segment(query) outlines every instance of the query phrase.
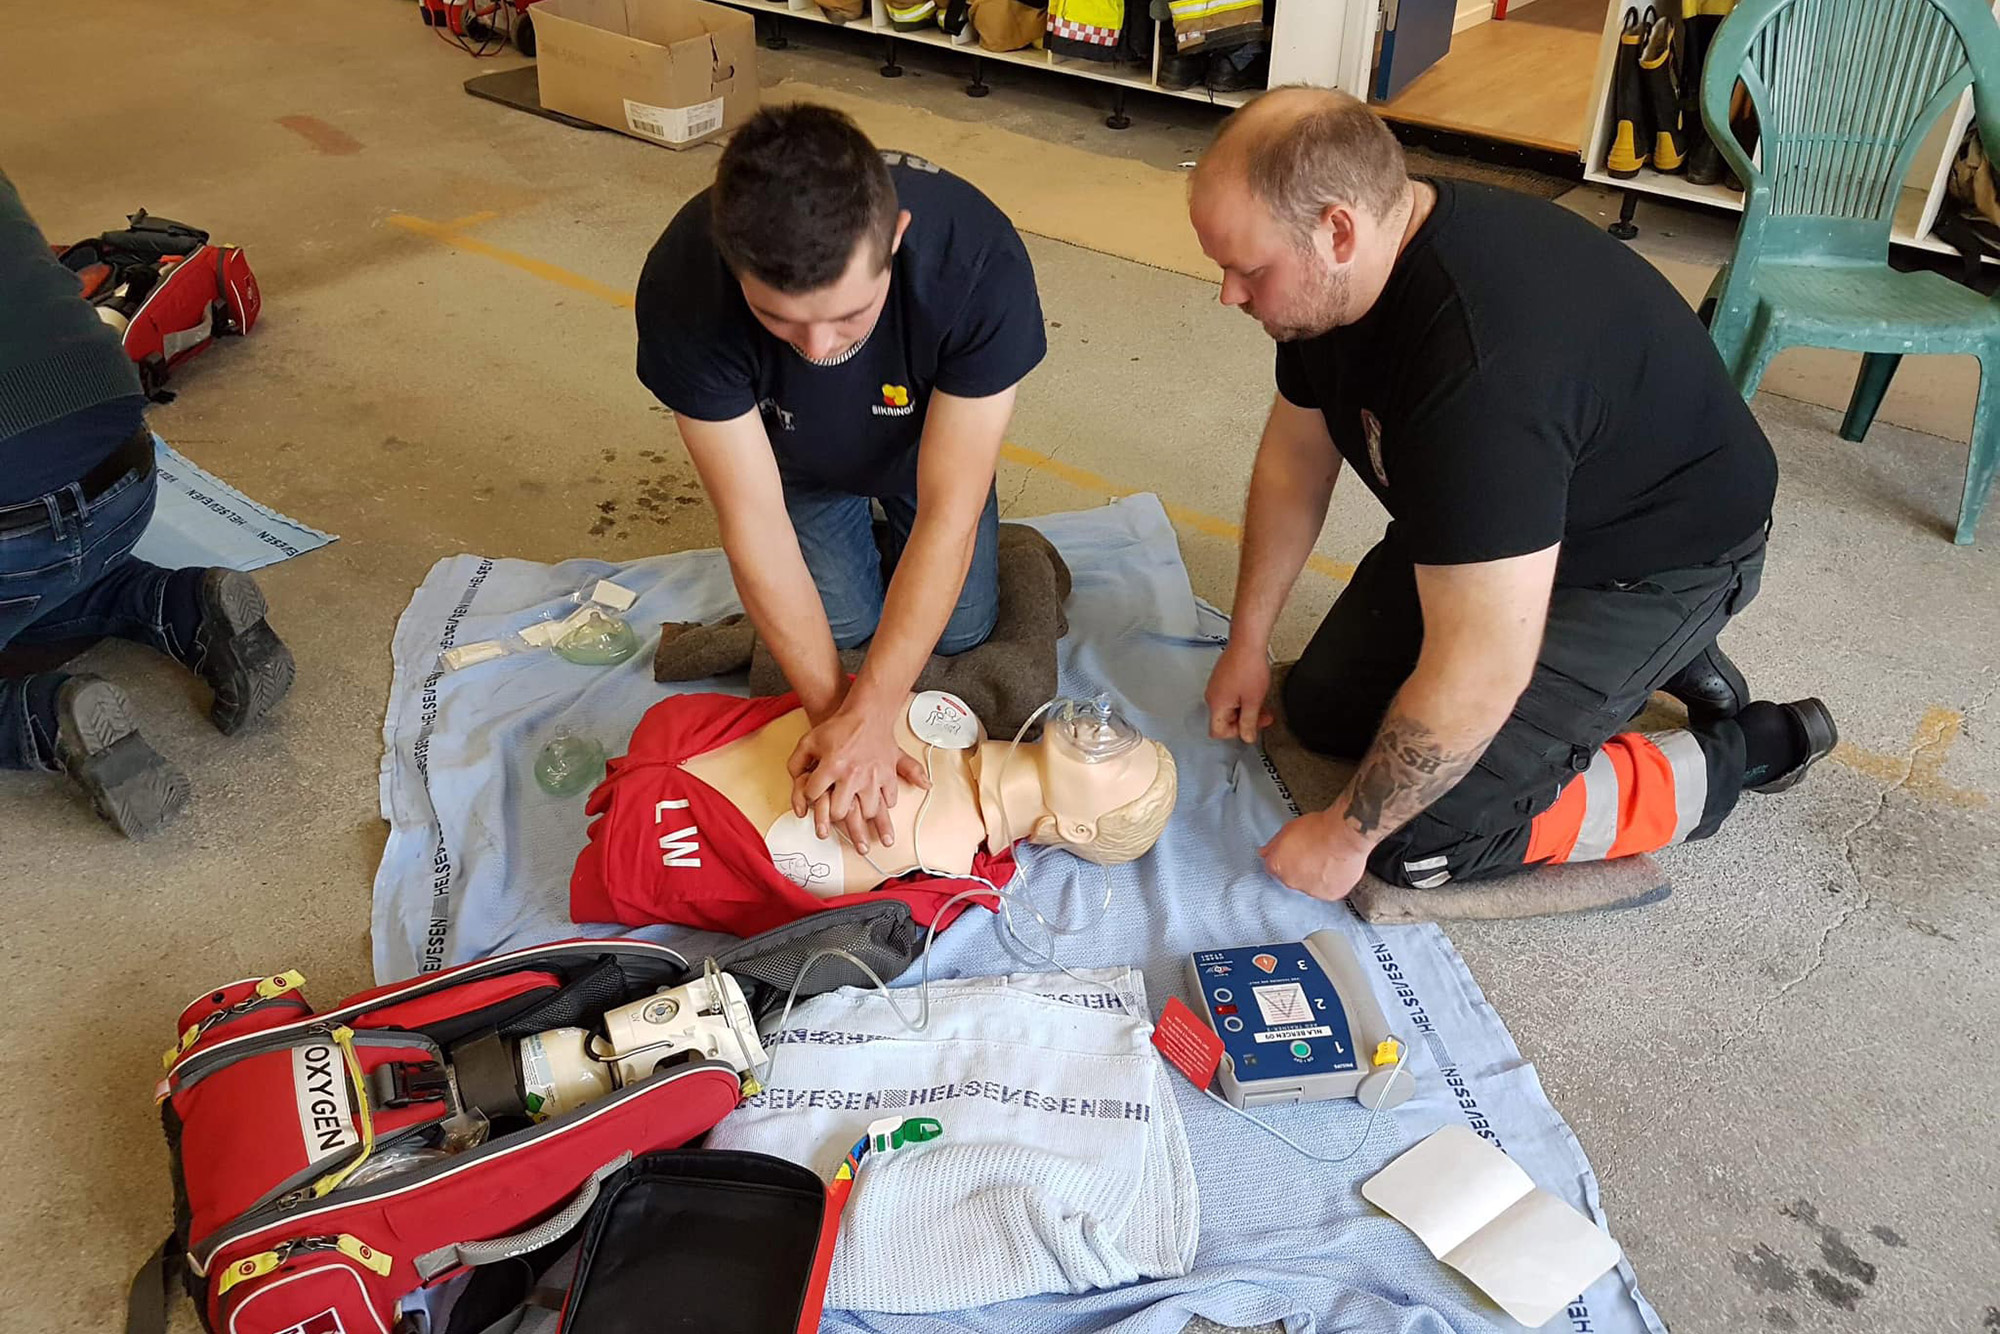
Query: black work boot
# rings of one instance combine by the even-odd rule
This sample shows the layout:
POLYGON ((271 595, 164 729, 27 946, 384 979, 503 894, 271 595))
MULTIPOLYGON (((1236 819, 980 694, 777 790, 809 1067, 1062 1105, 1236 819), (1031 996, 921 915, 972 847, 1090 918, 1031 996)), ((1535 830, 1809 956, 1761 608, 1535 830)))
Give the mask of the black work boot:
POLYGON ((1724 161, 1718 147, 1703 129, 1688 153, 1686 175, 1690 183, 1700 185, 1714 185, 1721 182, 1725 173, 1724 161))
POLYGON ((1175 91, 1189 89, 1202 82, 1208 71, 1210 54, 1206 49, 1186 54, 1162 52, 1157 79, 1158 87, 1175 91))
POLYGON ((1711 644, 1660 686, 1660 690, 1682 702, 1686 706, 1690 723, 1696 725, 1734 717, 1751 701, 1748 687, 1740 671, 1715 643, 1711 644))
POLYGON ((149 836, 185 807, 192 791, 185 775, 156 752, 137 731, 126 696, 115 684, 93 675, 79 675, 62 682, 57 695, 56 763, 88 796, 96 812, 126 837, 136 840, 149 836))
POLYGON ((213 567, 204 573, 199 590, 200 618, 195 640, 193 668, 213 689, 211 720, 224 735, 233 735, 259 718, 287 694, 295 677, 294 657, 266 622, 267 604, 258 584, 245 572, 213 567))
POLYGON ((1825 704, 1816 697, 1775 705, 1757 704, 1756 709, 1774 708, 1782 714, 1790 729, 1795 750, 1793 762, 1761 776, 1763 780, 1750 784, 1751 790, 1766 794, 1780 793, 1794 788, 1803 780, 1810 768, 1833 751, 1838 743, 1838 729, 1825 704))
POLYGON ((1228 92, 1262 90, 1267 86, 1269 77, 1269 56, 1259 54, 1240 67, 1226 54, 1212 58, 1204 83, 1211 91, 1228 92))

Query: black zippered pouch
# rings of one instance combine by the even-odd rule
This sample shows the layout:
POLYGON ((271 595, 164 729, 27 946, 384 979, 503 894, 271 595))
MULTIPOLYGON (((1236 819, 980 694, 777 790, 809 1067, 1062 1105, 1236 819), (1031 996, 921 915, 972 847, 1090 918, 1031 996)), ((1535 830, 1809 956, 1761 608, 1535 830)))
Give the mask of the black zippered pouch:
POLYGON ((807 1169, 767 1155, 732 1151, 676 1150, 643 1155, 606 1180, 585 1226, 579 1261, 564 1310, 560 1334, 792 1334, 815 1334, 839 1216, 830 1214, 827 1187, 807 1169))

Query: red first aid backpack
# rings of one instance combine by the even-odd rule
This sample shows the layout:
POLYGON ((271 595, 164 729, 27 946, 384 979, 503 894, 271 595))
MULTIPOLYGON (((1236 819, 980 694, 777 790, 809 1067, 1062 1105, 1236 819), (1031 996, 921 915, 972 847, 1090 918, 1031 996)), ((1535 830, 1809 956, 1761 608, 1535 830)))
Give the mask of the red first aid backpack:
POLYGON ((102 310, 114 311, 122 322, 124 349, 137 365, 146 395, 162 402, 172 395, 163 389, 173 368, 202 351, 217 337, 250 332, 261 310, 261 293, 241 248, 212 244, 207 232, 173 220, 154 217, 142 210, 128 218, 130 226, 57 250, 61 263, 78 273, 88 299, 102 310))
POLYGON ((302 996, 296 973, 233 983, 200 997, 184 1011, 158 1097, 175 1168, 176 1232, 134 1283, 128 1330, 164 1330, 166 1289, 177 1266, 208 1330, 242 1334, 392 1334, 399 1298, 480 1265, 532 1252, 569 1233, 589 1212, 603 1184, 644 1154, 681 1147, 708 1130, 739 1103, 740 1077, 728 1064, 697 1060, 664 1069, 593 1102, 537 1123, 496 1121, 486 1142, 455 1152, 436 1152, 442 1125, 452 1110, 446 1061, 462 1042, 592 1024, 610 1010, 694 975, 674 950, 633 940, 574 941, 528 949, 374 989, 316 1013, 302 996), (373 1178, 360 1169, 400 1154, 407 1167, 373 1178))

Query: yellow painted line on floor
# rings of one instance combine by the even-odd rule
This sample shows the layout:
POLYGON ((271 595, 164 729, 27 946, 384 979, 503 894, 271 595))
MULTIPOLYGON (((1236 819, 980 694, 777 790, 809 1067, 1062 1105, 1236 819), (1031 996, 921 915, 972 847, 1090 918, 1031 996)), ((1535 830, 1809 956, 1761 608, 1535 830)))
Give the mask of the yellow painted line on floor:
POLYGON ((438 224, 439 227, 452 232, 460 232, 496 219, 501 216, 498 212, 489 210, 470 214, 438 224))
POLYGON ((1966 809, 1985 807, 1990 799, 1984 793, 1955 787, 1944 780, 1941 772, 1963 728, 1963 713, 1933 705, 1919 720, 1910 749, 1899 755, 1881 753, 1842 743, 1829 756, 1833 761, 1880 782, 1909 791, 1912 795, 1966 809))
POLYGON ((548 262, 497 246, 468 234, 461 228, 401 213, 388 217, 389 224, 469 253, 481 256, 571 290, 628 310, 634 306, 634 295, 548 262))
MULTIPOLYGON (((466 234, 463 227, 498 215, 487 214, 441 223, 405 214, 393 214, 387 220, 393 225, 629 310, 634 306, 633 295, 547 262, 503 248, 466 234)), ((1003 447, 1002 458, 1108 499, 1139 493, 1142 488, 1124 487, 1101 475, 1011 443, 1003 447)), ((1198 533, 1240 546, 1243 535, 1240 525, 1164 499, 1162 503, 1172 522, 1198 533)), ((1315 554, 1308 558, 1307 568, 1343 583, 1351 577, 1355 567, 1315 554)))

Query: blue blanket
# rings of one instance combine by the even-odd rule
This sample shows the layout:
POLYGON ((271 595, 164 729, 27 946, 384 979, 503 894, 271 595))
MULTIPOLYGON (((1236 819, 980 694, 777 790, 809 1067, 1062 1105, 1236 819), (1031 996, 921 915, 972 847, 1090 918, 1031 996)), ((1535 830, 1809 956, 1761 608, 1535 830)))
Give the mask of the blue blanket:
POLYGON ((193 463, 155 436, 158 486, 154 516, 133 551, 138 558, 165 568, 221 566, 245 571, 256 570, 333 542, 336 537, 291 519, 255 501, 193 463))
MULTIPOLYGON (((1055 946, 1069 967, 1140 966, 1154 1005, 1185 991, 1180 964, 1196 948, 1293 940, 1329 925, 1347 933, 1373 972, 1392 1025, 1413 1039, 1417 1096, 1381 1121, 1366 1149, 1340 1167, 1311 1162, 1174 1080, 1192 1146, 1201 1201, 1200 1249, 1190 1275, 1084 1295, 1028 1299, 939 1317, 828 1312, 824 1330, 916 1334, 952 1329, 994 1334, 1177 1334, 1193 1315, 1229 1326, 1284 1321, 1289 1332, 1351 1330, 1433 1334, 1519 1327, 1358 1194, 1358 1185, 1398 1153, 1445 1124, 1463 1123, 1502 1146, 1541 1186, 1603 1221, 1596 1182, 1583 1153, 1444 934, 1433 925, 1380 929, 1275 884, 1255 854, 1289 815, 1288 801, 1256 750, 1208 739, 1201 693, 1228 623, 1193 597, 1171 525, 1154 497, 1133 496, 1102 509, 1033 520, 1062 551, 1075 577, 1060 671, 1065 694, 1110 693, 1139 728, 1170 746, 1180 770, 1180 806, 1156 850, 1112 873, 1115 900, 1099 927, 1055 946)), ((500 636, 548 613, 573 589, 608 575, 641 595, 629 619, 644 632, 663 620, 707 620, 738 609, 726 565, 717 551, 661 556, 622 567, 580 560, 552 566, 459 555, 434 567, 398 625, 380 790, 391 833, 374 889, 376 973, 384 981, 544 940, 613 929, 573 926, 565 916, 568 871, 585 838, 581 799, 546 796, 529 773, 535 751, 559 730, 594 735, 615 755, 643 710, 661 696, 645 651, 615 668, 580 667, 546 655, 509 657, 446 675, 437 666, 442 647, 500 636)), ((1051 920, 1087 921, 1103 891, 1098 869, 1060 852, 1025 850, 1021 885, 1051 920)), ((1007 942, 990 917, 975 912, 938 939, 932 965, 937 977, 988 975, 1046 967, 1007 942)), ((1665 1333, 1623 1263, 1548 1327, 1606 1334, 1665 1333)), ((1350 1102, 1262 1110, 1259 1115, 1324 1156, 1345 1152, 1367 1118, 1350 1102)), ((697 951, 715 938, 663 927, 644 933, 697 951)))

